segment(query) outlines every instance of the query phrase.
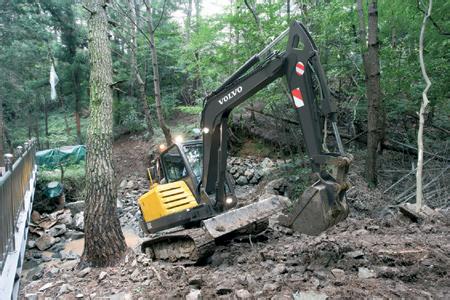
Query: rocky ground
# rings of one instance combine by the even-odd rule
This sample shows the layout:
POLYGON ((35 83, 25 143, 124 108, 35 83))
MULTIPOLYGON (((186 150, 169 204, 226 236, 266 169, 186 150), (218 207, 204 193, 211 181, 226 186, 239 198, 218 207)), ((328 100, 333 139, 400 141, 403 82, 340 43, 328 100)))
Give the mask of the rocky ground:
MULTIPOLYGON (((348 193, 351 213, 348 219, 317 237, 313 237, 296 233, 277 224, 275 216, 271 219, 268 230, 257 236, 245 236, 218 244, 213 256, 201 266, 184 266, 151 260, 139 251, 139 241, 143 235, 137 223, 140 217, 136 203, 138 196, 149 189, 147 179, 136 174, 124 175, 120 178, 118 197, 118 212, 130 249, 121 263, 115 267, 105 268, 78 268, 78 263, 83 241, 82 222, 82 203, 70 204, 67 209, 48 215, 34 214, 33 229, 26 254, 26 259, 22 279, 20 297, 28 299, 82 299, 139 299, 170 298, 205 299, 214 298, 247 299, 258 298, 285 299, 380 298, 431 298, 448 299, 450 295, 450 232, 448 207, 437 211, 434 216, 415 222, 401 214, 397 207, 389 206, 379 190, 369 190, 360 176, 353 171, 349 177, 354 186, 348 193)), ((259 195, 270 192, 284 195, 290 190, 273 177, 284 162, 249 158, 245 159, 231 158, 229 168, 237 184, 237 195, 242 205, 257 200, 259 195)))

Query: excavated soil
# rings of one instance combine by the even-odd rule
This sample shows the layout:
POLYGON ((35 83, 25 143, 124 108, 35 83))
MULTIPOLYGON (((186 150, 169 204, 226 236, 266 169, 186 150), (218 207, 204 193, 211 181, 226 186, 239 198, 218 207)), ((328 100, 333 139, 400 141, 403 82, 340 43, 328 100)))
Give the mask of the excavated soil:
MULTIPOLYGON (((270 299, 399 298, 410 299, 425 298, 450 299, 450 293, 450 215, 447 207, 439 210, 438 216, 415 223, 401 214, 396 207, 390 207, 388 198, 378 189, 368 189, 359 173, 352 171, 349 176, 353 186, 348 195, 351 212, 348 219, 317 237, 299 234, 278 225, 274 215, 267 231, 257 236, 246 236, 222 242, 208 261, 198 266, 185 266, 162 262, 153 262, 139 251, 139 246, 129 250, 122 262, 115 267, 86 269, 80 270, 76 260, 54 260, 44 263, 42 277, 36 280, 24 277, 21 284, 20 298, 33 299, 55 298, 66 299, 141 299, 178 298, 197 299, 226 298, 270 299)), ((132 200, 145 188, 145 180, 126 173, 130 170, 139 174, 145 174, 145 156, 149 143, 131 140, 116 141, 115 154, 120 181, 126 180, 119 191, 119 198, 128 197, 131 201, 123 201, 122 223, 134 223, 136 207, 132 200), (127 180, 135 183, 127 188, 127 180)), ((262 180, 257 187, 243 186, 236 191, 243 202, 249 202, 256 198, 256 193, 264 189, 268 180, 262 180)))

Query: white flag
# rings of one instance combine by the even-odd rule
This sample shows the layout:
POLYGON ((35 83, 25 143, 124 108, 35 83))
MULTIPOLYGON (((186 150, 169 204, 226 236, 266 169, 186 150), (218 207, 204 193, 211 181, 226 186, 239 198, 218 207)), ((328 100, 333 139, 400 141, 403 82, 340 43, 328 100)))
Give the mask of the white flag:
POLYGON ((57 83, 58 85, 59 79, 56 73, 53 63, 52 63, 50 71, 50 80, 49 80, 51 88, 51 100, 56 100, 57 97, 56 88, 57 83))

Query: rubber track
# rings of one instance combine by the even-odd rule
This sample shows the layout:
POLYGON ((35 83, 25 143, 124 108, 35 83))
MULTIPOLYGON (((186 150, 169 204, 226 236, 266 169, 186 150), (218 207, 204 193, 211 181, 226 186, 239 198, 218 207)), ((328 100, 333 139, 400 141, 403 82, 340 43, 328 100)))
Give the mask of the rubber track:
POLYGON ((215 250, 215 243, 213 238, 202 228, 195 228, 193 229, 186 229, 168 233, 163 233, 163 235, 145 240, 141 246, 141 250, 155 260, 163 260, 184 265, 193 265, 212 255, 215 250))

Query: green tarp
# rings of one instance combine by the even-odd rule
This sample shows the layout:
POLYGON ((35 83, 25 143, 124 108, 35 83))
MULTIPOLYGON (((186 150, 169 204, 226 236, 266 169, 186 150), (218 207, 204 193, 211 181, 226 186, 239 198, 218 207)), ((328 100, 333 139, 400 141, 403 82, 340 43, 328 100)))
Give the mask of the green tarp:
POLYGON ((61 165, 65 166, 79 163, 85 160, 86 154, 86 149, 84 145, 79 145, 75 146, 68 146, 55 149, 50 149, 36 152, 36 162, 38 166, 44 167, 49 169, 53 169, 57 168, 61 165))

